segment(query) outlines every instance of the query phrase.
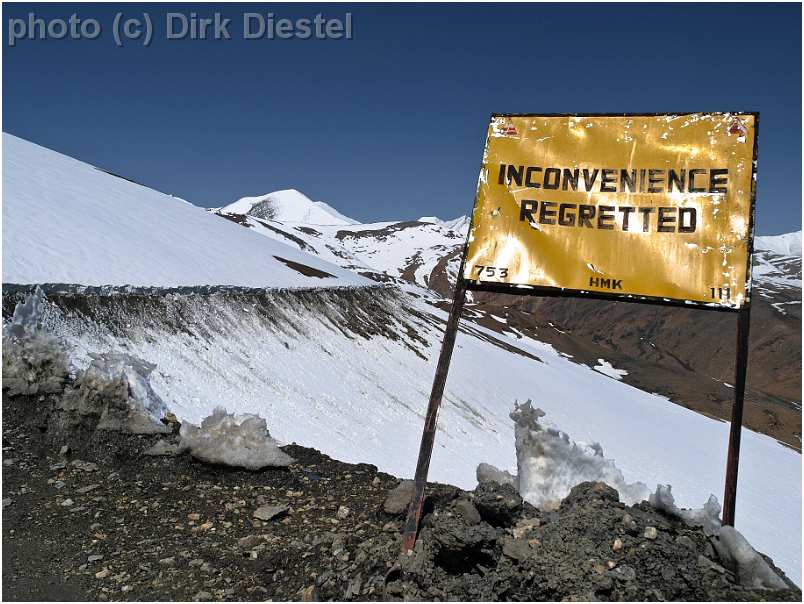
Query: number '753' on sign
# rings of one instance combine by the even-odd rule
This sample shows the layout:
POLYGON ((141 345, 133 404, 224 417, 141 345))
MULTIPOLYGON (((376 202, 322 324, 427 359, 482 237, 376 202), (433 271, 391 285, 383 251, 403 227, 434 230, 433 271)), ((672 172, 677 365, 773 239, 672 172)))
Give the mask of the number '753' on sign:
POLYGON ((475 265, 474 269, 478 278, 487 277, 497 277, 504 278, 508 276, 508 267, 497 267, 489 266, 475 265))

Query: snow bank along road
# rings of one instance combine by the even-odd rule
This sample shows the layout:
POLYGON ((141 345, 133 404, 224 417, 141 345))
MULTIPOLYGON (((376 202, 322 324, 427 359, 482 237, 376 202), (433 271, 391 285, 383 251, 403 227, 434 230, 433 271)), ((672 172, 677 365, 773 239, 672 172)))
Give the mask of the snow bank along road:
MULTIPOLYGON (((4 134, 4 284, 55 283, 119 287, 61 294, 51 287, 45 326, 65 339, 78 366, 87 365, 90 352, 125 351, 158 365, 151 376, 155 390, 181 419, 197 422, 221 404, 231 411, 260 413, 277 439, 307 444, 345 461, 372 463, 401 477, 412 474, 445 314, 398 289, 362 289, 370 282, 349 271, 162 194, 4 134), (286 291, 136 294, 121 286, 199 287, 211 285, 282 288, 286 291)), ((722 490, 728 427, 576 363, 545 344, 529 338, 499 334, 465 321, 458 339, 440 420, 431 476, 435 480, 473 487, 475 467, 481 460, 512 471, 515 467, 513 425, 508 416, 514 401, 529 399, 547 412, 546 420, 581 441, 598 441, 630 482, 671 483, 679 505, 696 506, 722 490)), ((756 548, 769 554, 796 582, 800 582, 801 488, 800 455, 769 438, 747 431, 744 436, 736 523, 756 548)), ((5 287, 4 317, 12 305, 13 288, 5 287)))
MULTIPOLYGON (((272 435, 285 442, 308 443, 343 461, 372 463, 395 475, 412 476, 425 408, 446 315, 392 288, 375 290, 309 290, 254 294, 230 293, 162 296, 51 294, 45 325, 66 338, 78 367, 89 363, 89 353, 110 350, 129 353, 157 364, 152 376, 153 388, 179 417, 197 423, 219 404, 231 411, 257 413, 268 419, 272 435)), ((579 364, 536 340, 501 335, 465 321, 459 336, 445 395, 431 471, 431 479, 471 488, 477 464, 484 461, 514 472, 516 468, 513 425, 508 416, 514 400, 531 399, 547 412, 546 423, 568 432, 576 441, 600 441, 606 456, 615 460, 628 482, 671 483, 680 506, 700 506, 710 494, 722 495, 728 424, 694 413, 579 364)), ((799 454, 768 437, 748 431, 744 434, 736 522, 755 547, 769 554, 797 583, 800 579, 801 479, 799 454)))

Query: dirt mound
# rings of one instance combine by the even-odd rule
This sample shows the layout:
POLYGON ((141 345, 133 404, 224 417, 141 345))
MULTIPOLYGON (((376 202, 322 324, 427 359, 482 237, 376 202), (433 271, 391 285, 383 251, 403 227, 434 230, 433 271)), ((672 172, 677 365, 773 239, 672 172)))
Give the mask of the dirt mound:
POLYGON ((283 449, 296 460, 291 466, 254 472, 208 465, 174 453, 176 425, 169 435, 126 434, 99 430, 68 443, 63 432, 50 430, 43 416, 58 407, 57 395, 4 397, 3 548, 3 595, 5 600, 251 600, 326 599, 349 600, 552 600, 575 599, 626 600, 801 600, 800 590, 760 590, 740 585, 741 578, 724 566, 706 535, 644 504, 628 507, 619 502, 617 492, 601 483, 578 484, 555 512, 544 513, 523 502, 513 487, 485 483, 472 493, 447 485, 430 484, 419 541, 411 554, 400 554, 400 534, 405 510, 384 503, 400 481, 367 464, 343 464, 311 449, 293 445, 283 449), (160 455, 143 454, 161 440, 160 455))
POLYGON ((629 507, 619 502, 618 492, 604 484, 587 482, 576 486, 555 513, 542 513, 526 504, 513 505, 515 492, 510 485, 458 494, 454 500, 429 514, 414 552, 396 560, 385 590, 390 597, 421 600, 444 599, 475 600, 726 600, 789 599, 801 592, 754 590, 740 585, 740 578, 722 566, 711 543, 702 532, 661 514, 646 503, 629 507), (480 518, 464 512, 473 505, 480 518), (499 506, 488 508, 489 501, 496 501, 499 506))

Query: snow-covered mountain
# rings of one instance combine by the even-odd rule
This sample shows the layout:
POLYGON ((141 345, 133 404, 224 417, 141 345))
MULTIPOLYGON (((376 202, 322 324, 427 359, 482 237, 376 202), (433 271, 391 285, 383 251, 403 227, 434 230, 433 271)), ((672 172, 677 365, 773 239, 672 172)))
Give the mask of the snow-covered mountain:
POLYGON ((419 218, 419 222, 429 222, 437 224, 447 229, 447 230, 457 232, 465 236, 468 232, 470 225, 470 217, 463 215, 459 217, 451 220, 443 220, 436 217, 423 217, 419 218))
POLYGON ((802 255, 802 232, 798 231, 778 236, 763 236, 755 238, 755 246, 753 273, 754 290, 760 297, 769 302, 774 309, 783 314, 792 314, 801 318, 802 255))
POLYGON ((756 236, 754 245, 755 250, 771 252, 780 256, 796 256, 800 257, 802 254, 802 231, 798 231, 774 236, 756 236))
POLYGON ((368 285, 368 281, 354 273, 290 246, 259 236, 220 219, 189 203, 103 171, 90 165, 5 133, 3 140, 3 282, 21 284, 44 283, 64 283, 85 285, 174 286, 220 285, 280 288, 287 287, 347 286, 368 285))
MULTIPOLYGON (((49 285, 43 325, 66 342, 74 365, 84 368, 96 352, 125 352, 157 365, 151 375, 153 389, 182 420, 198 421, 220 404, 232 411, 260 413, 276 438, 312 446, 343 460, 371 463, 396 475, 412 476, 428 397, 446 317, 436 287, 448 287, 465 234, 464 220, 453 224, 424 220, 366 225, 277 221, 276 216, 304 217, 326 213, 319 221, 344 220, 313 201, 297 212, 283 194, 269 204, 273 218, 220 210, 215 215, 40 147, 8 136, 4 137, 4 318, 8 318, 24 289, 10 284, 145 285, 168 288, 216 285, 256 287, 260 290, 228 287, 143 296, 120 287, 83 294, 80 288, 49 285), (356 275, 360 272, 392 284, 385 287, 356 275)), ((521 328, 501 308, 474 301, 467 306, 448 380, 431 469, 432 479, 472 488, 477 464, 484 461, 512 471, 516 466, 511 410, 514 400, 530 399, 547 412, 547 424, 564 430, 580 441, 598 441, 629 482, 671 483, 678 504, 693 507, 722 492, 728 425, 623 382, 619 362, 597 348, 593 364, 585 364, 548 340, 554 327, 521 328)), ((737 505, 737 526, 758 549, 769 553, 796 582, 800 581, 800 543, 789 536, 801 534, 801 458, 797 452, 764 435, 745 430, 737 505)))
POLYGON ((242 198, 218 210, 223 214, 246 214, 259 218, 267 219, 285 223, 299 223, 313 225, 345 225, 358 224, 356 221, 341 214, 336 210, 324 202, 314 202, 295 189, 274 192, 260 196, 242 198))
POLYGON ((418 220, 374 223, 336 222, 335 216, 343 216, 334 210, 325 214, 318 204, 297 191, 282 191, 263 196, 246 198, 212 211, 250 228, 270 238, 290 244, 347 268, 381 281, 392 280, 401 283, 409 283, 444 294, 448 291, 457 274, 461 250, 469 228, 469 219, 465 216, 446 221, 433 217, 423 217, 418 220), (271 212, 266 212, 257 200, 269 199, 271 212), (303 220, 304 216, 312 216, 315 222, 303 220))

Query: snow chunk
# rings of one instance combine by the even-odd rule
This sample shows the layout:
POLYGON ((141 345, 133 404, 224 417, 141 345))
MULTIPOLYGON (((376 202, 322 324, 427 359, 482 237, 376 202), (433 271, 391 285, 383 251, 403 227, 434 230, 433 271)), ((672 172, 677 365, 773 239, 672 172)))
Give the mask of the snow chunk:
POLYGON ((586 481, 601 481, 614 488, 619 492, 621 500, 630 505, 646 499, 649 493, 647 486, 641 482, 627 483, 622 473, 613 462, 604 457, 602 448, 598 443, 588 444, 572 441, 568 434, 555 429, 542 426, 538 420, 546 414, 540 409, 534 409, 529 400, 521 405, 517 405, 510 416, 515 422, 515 435, 519 493, 526 501, 539 508, 555 508, 569 493, 573 486, 586 481))
POLYGON ((721 561, 735 572, 741 585, 754 588, 785 589, 790 587, 771 568, 761 555, 756 552, 741 533, 731 526, 722 526, 720 518, 721 507, 716 497, 711 494, 708 500, 701 508, 689 509, 681 509, 676 506, 670 485, 657 485, 656 492, 650 495, 649 503, 659 510, 684 521, 691 526, 701 526, 706 535, 710 536, 721 561))
POLYGON ((617 380, 621 380, 623 376, 628 375, 628 371, 614 368, 612 364, 607 361, 603 359, 598 359, 598 364, 593 367, 594 370, 599 372, 612 378, 617 380))
POLYGON ((510 484, 518 489, 518 478, 507 471, 501 470, 490 464, 486 463, 480 463, 477 468, 476 473, 478 483, 483 483, 492 482, 503 485, 504 484, 510 484))
POLYGON ((671 516, 682 519, 691 526, 701 526, 705 533, 710 536, 715 535, 720 531, 721 527, 720 515, 721 507, 716 497, 711 494, 708 500, 701 508, 683 509, 677 507, 671 491, 671 485, 657 485, 656 491, 649 496, 649 503, 655 508, 671 516))
POLYGON ((179 448, 180 452, 189 450, 192 456, 204 462, 258 470, 267 466, 281 467, 290 465, 295 460, 286 454, 278 447, 278 443, 270 436, 265 419, 253 414, 229 415, 223 407, 217 407, 210 416, 202 420, 200 427, 187 422, 182 424, 180 432, 181 439, 179 448))
POLYGON ((101 399, 108 399, 96 428, 103 430, 122 430, 136 434, 168 433, 167 427, 159 421, 167 412, 167 407, 153 389, 150 383, 150 375, 156 365, 125 353, 90 353, 91 363, 79 380, 78 395, 88 399, 97 393, 101 399))
POLYGON ((69 373, 69 363, 60 341, 54 336, 43 330, 40 324, 45 296, 38 285, 32 294, 27 294, 23 302, 16 305, 11 321, 4 325, 2 337, 3 349, 2 361, 3 387, 11 394, 31 394, 59 392, 63 389, 65 380, 69 373))
POLYGON ((763 557, 755 551, 742 534, 733 527, 729 526, 722 526, 717 538, 712 540, 721 560, 734 570, 741 585, 755 588, 776 589, 789 589, 787 583, 773 571, 763 557))
POLYGON ((40 328, 40 324, 42 315, 42 307, 45 297, 43 291, 38 284, 33 293, 26 295, 23 301, 16 305, 13 313, 11 322, 5 327, 4 334, 19 339, 40 328))

